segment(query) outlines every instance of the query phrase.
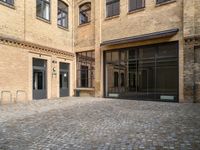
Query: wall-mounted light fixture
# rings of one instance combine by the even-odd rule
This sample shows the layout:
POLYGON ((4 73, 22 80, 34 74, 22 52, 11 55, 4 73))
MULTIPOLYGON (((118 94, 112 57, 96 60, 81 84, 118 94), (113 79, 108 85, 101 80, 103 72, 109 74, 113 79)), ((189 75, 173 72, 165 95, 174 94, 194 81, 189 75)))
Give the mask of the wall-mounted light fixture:
POLYGON ((56 68, 54 66, 52 70, 52 75, 57 75, 56 70, 56 68))

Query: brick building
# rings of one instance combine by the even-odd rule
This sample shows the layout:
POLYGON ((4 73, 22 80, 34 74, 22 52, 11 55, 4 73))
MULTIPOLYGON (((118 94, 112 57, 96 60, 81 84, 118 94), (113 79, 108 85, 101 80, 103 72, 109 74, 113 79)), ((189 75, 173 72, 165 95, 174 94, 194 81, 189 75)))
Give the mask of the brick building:
POLYGON ((59 97, 72 96, 80 92, 80 96, 89 96, 162 101, 183 102, 200 102, 200 4, 200 0, 105 0, 101 1, 97 0, 37 0, 33 1, 17 0, 0 0, 0 97, 1 103, 39 99, 51 99, 59 97))

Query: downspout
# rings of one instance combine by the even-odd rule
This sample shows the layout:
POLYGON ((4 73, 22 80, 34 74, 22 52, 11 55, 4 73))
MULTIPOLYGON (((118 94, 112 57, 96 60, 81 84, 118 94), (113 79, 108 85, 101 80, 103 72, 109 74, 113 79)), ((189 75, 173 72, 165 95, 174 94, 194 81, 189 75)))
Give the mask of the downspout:
MULTIPOLYGON (((195 62, 196 64, 195 57, 195 48, 194 44, 196 43, 193 43, 192 47, 193 45, 193 101, 195 104, 196 100, 196 68, 195 65, 196 67, 195 62)), ((193 19, 193 32, 195 33, 193 33, 195 37, 196 30, 195 32, 195 1, 193 0, 193 9, 194 7, 193 11, 194 10, 193 14, 194 12, 193 19)))
POLYGON ((74 61, 73 66, 74 64, 74 71, 73 69, 74 75, 73 79, 74 77, 74 81, 73 85, 74 83, 73 90, 73 95, 75 95, 74 90, 74 89, 78 88, 76 87, 77 85, 76 86, 77 80, 76 82, 77 78, 76 69, 77 67, 76 60, 75 45, 75 9, 76 11, 75 6, 75 0, 72 0, 72 50, 74 54, 74 61))
POLYGON ((194 53, 193 60, 194 58, 193 65, 193 100, 194 104, 196 101, 196 69, 195 65, 196 67, 195 62, 196 64, 195 57, 195 48, 193 44, 193 55, 194 53))

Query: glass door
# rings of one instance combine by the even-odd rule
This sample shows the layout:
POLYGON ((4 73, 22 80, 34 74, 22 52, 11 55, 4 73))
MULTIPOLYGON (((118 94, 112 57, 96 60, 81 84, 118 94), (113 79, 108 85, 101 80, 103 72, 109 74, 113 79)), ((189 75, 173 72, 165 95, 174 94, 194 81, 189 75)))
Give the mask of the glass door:
POLYGON ((64 97, 69 96, 69 64, 65 63, 61 63, 60 61, 60 77, 59 75, 60 79, 59 78, 60 82, 60 97, 64 97))
POLYGON ((46 79, 46 60, 39 59, 35 59, 34 57, 33 62, 33 99, 46 99, 47 97, 46 79))

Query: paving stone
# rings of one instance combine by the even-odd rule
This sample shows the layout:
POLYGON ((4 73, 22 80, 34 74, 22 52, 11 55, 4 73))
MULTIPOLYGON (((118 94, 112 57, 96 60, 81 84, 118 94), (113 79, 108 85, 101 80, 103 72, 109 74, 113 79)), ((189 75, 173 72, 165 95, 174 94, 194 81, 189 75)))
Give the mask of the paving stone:
POLYGON ((115 150, 148 149, 146 150, 169 149, 178 149, 182 150, 191 149, 197 150, 200 149, 200 104, 191 104, 169 103, 142 101, 121 100, 97 98, 64 98, 52 100, 33 101, 25 104, 25 103, 10 105, 0 105, 0 149, 7 150, 52 150, 56 149, 61 150, 115 150))

